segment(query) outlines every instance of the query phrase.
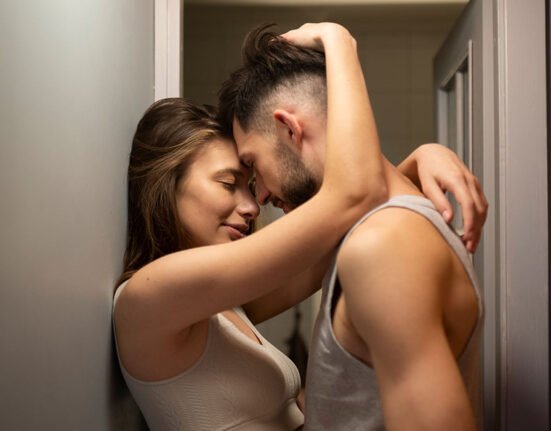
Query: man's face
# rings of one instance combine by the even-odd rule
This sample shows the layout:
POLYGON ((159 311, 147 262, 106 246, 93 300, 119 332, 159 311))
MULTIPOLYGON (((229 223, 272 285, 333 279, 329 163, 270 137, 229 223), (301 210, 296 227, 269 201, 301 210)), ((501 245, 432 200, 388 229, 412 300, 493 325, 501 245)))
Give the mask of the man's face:
POLYGON ((245 165, 253 167, 256 175, 256 197, 260 204, 264 205, 270 202, 275 206, 282 209, 286 213, 310 199, 319 189, 319 185, 314 176, 306 167, 298 154, 284 142, 274 142, 262 134, 251 130, 245 133, 237 121, 234 121, 233 131, 240 158, 245 165))

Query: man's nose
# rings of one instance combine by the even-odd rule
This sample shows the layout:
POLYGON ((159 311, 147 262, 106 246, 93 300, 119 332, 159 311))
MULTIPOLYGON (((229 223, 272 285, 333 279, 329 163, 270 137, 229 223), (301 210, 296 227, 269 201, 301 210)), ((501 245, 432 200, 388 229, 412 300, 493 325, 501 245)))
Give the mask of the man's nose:
POLYGON ((261 205, 265 205, 269 202, 271 195, 270 191, 267 189, 263 182, 262 177, 257 174, 256 179, 255 193, 258 201, 261 205))

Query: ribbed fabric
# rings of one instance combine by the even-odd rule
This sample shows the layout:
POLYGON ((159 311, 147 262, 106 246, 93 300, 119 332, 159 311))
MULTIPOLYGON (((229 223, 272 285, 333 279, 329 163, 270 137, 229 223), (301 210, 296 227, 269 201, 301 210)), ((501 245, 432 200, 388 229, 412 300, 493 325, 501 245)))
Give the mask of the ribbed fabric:
MULTIPOLYGON (((385 429, 383 415, 375 371, 345 350, 336 339, 332 325, 331 310, 337 276, 336 259, 337 249, 334 256, 332 265, 324 280, 320 311, 315 325, 310 352, 307 375, 305 408, 306 414, 304 429, 310 431, 334 431, 338 430, 355 431, 379 431, 385 429)), ((361 218, 349 232, 342 242, 341 246, 356 228, 372 214, 385 208, 392 207, 406 208, 422 215, 428 219, 446 240, 462 262, 476 292, 479 312, 477 323, 464 351, 458 360, 458 365, 467 389, 480 429, 482 421, 481 413, 479 350, 481 331, 483 320, 483 306, 475 273, 469 256, 460 239, 444 221, 431 202, 424 198, 411 195, 395 196, 361 218)))
MULTIPOLYGON (((256 343, 241 332, 220 312, 209 319, 207 344, 201 357, 191 368, 170 379, 153 382, 146 382, 133 378, 119 361, 124 379, 143 414, 151 431, 203 431, 226 430, 253 431, 286 431, 295 430, 303 424, 303 415, 296 403, 296 397, 300 389, 300 377, 294 363, 272 345, 257 331, 241 308, 235 308, 236 313, 254 332, 262 344, 256 343)), ((117 291, 116 300, 124 284, 117 291)))

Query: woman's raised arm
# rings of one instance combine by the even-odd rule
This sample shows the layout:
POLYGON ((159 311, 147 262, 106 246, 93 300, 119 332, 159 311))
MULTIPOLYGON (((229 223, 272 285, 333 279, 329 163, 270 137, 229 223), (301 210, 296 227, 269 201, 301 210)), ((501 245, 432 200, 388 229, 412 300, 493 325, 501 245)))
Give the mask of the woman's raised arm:
POLYGON ((334 24, 323 23, 305 25, 295 33, 288 33, 284 37, 293 43, 301 43, 295 35, 313 40, 326 54, 328 106, 326 156, 323 182, 318 193, 307 202, 257 233, 235 242, 180 251, 155 260, 136 272, 121 295, 121 313, 133 321, 141 321, 148 330, 179 331, 218 312, 249 302, 280 287, 282 282, 317 262, 333 248, 345 232, 361 215, 387 198, 378 137, 369 100, 357 54, 355 41, 345 28, 334 24))

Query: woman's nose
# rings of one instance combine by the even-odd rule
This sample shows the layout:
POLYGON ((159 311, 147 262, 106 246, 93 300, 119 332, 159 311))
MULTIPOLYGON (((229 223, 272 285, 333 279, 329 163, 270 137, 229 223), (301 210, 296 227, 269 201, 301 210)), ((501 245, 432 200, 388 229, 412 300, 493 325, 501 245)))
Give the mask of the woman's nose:
POLYGON ((249 194, 239 205, 237 209, 239 214, 247 220, 256 218, 259 214, 260 208, 257 202, 252 195, 249 194))

